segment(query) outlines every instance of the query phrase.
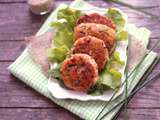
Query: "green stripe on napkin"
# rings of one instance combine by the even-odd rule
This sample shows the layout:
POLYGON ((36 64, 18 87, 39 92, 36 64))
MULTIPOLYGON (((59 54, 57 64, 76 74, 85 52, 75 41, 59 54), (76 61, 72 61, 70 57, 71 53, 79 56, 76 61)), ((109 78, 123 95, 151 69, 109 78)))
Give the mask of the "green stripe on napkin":
MULTIPOLYGON (((18 78, 41 94, 47 97, 57 104, 67 109, 80 117, 84 119, 91 120, 95 119, 98 114, 106 103, 107 102, 97 101, 93 101, 83 102, 75 100, 59 100, 52 97, 47 88, 47 79, 42 72, 39 66, 33 61, 31 57, 28 53, 26 49, 19 58, 13 63, 8 68, 10 72, 18 78)), ((151 52, 140 66, 140 69, 136 70, 139 72, 135 72, 136 76, 134 79, 131 76, 129 79, 129 90, 128 88, 129 93, 131 92, 145 72, 149 67, 152 63, 156 57, 156 53, 151 52)), ((49 24, 52 20, 56 18, 56 14, 57 10, 65 6, 66 5, 61 5, 50 16, 46 21, 37 34, 38 35, 42 34, 48 30, 49 28, 49 24)), ((130 32, 141 34, 141 40, 146 42, 143 43, 148 43, 148 39, 149 35, 143 30, 139 31, 139 29, 135 28, 130 32)), ((84 2, 80 0, 79 0, 72 2, 72 7, 81 8, 88 8, 88 5, 84 2)), ((107 111, 112 107, 118 103, 124 96, 122 95, 117 99, 111 102, 111 104, 104 110, 107 111)), ((105 119, 109 120, 114 117, 114 115, 118 112, 120 107, 118 107, 118 108, 111 112, 105 119)), ((133 27, 129 27, 130 30, 133 27)), ((89 7, 91 7, 91 5, 89 5, 89 7)))

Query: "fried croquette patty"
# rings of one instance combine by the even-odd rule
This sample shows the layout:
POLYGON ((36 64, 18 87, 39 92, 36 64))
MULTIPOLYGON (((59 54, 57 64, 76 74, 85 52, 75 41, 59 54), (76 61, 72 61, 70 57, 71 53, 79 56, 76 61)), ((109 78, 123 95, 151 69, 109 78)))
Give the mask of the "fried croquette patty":
POLYGON ((73 54, 80 53, 88 54, 89 55, 93 57, 96 62, 98 66, 98 70, 101 71, 104 67, 109 58, 108 50, 105 45, 103 41, 104 40, 101 40, 95 37, 90 36, 86 36, 81 38, 80 38, 76 40, 73 46, 72 51, 73 54))
POLYGON ((61 77, 66 87, 67 87, 74 90, 79 91, 83 91, 85 92, 89 90, 90 88, 90 87, 94 86, 96 82, 98 79, 98 72, 97 65, 94 59, 88 55, 86 54, 74 54, 69 58, 64 61, 61 67, 61 77))
POLYGON ((93 13, 91 14, 82 16, 78 19, 77 24, 78 25, 82 23, 95 23, 102 24, 114 29, 116 28, 116 26, 111 19, 105 16, 103 16, 97 13, 93 13))
POLYGON ((109 53, 111 54, 113 50, 114 45, 115 47, 115 43, 116 35, 115 30, 114 30, 111 28, 101 24, 91 23, 82 23, 80 24, 74 28, 74 36, 76 41, 79 38, 86 36, 93 36, 98 38, 104 41, 105 44, 108 49, 109 53))

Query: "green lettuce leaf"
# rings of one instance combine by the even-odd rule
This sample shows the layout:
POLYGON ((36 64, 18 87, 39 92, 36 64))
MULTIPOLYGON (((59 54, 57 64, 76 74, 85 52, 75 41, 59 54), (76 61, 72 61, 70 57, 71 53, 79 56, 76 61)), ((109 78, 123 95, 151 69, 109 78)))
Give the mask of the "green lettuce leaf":
MULTIPOLYGON (((104 71, 100 74, 101 78, 99 81, 101 84, 109 87, 115 90, 118 88, 119 85, 120 87, 122 74, 116 69, 112 67, 108 68, 109 67, 107 65, 106 67, 107 67, 105 70, 106 71, 104 71)), ((110 66, 112 65, 109 65, 110 66)))
POLYGON ((57 64, 57 66, 49 71, 49 72, 53 78, 58 79, 56 80, 60 80, 60 72, 61 64, 57 64))
POLYGON ((66 57, 70 48, 72 47, 73 43, 74 36, 73 35, 74 25, 75 25, 77 20, 80 16, 81 15, 81 11, 77 10, 71 9, 68 7, 65 8, 60 10, 59 9, 57 16, 57 20, 51 23, 51 27, 53 27, 57 30, 56 34, 53 39, 52 43, 55 48, 50 48, 48 51, 48 59, 52 62, 62 62, 66 57))
POLYGON ((66 19, 68 23, 71 27, 72 28, 74 28, 75 25, 77 20, 82 14, 80 10, 71 9, 68 7, 65 8, 60 10, 59 9, 57 16, 58 19, 66 19))
POLYGON ((106 65, 103 71, 101 71, 99 75, 99 79, 94 87, 89 90, 88 94, 95 95, 99 95, 103 94, 103 92, 110 88, 114 90, 117 90, 121 84, 122 73, 118 71, 118 68, 120 68, 124 66, 125 64, 125 62, 120 59, 120 55, 119 52, 115 51, 112 55, 112 56, 110 60, 106 65))
POLYGON ((55 35, 53 40, 53 44, 59 47, 60 46, 65 45, 69 48, 71 48, 71 47, 73 43, 73 32, 70 25, 69 25, 67 20, 63 19, 60 19, 56 21, 51 23, 51 26, 57 29, 57 31, 56 35, 55 35))
POLYGON ((109 71, 109 72, 113 77, 114 80, 120 80, 122 76, 122 75, 119 71, 114 68, 111 68, 109 71))
POLYGON ((116 26, 117 31, 120 31, 125 25, 125 20, 122 14, 117 10, 113 8, 109 8, 107 14, 108 17, 111 18, 116 25, 117 27, 116 26))
POLYGON ((61 62, 66 58, 69 51, 68 47, 66 45, 62 45, 62 46, 54 48, 49 48, 47 52, 48 52, 48 57, 49 61, 53 62, 57 61, 55 62, 61 62))
POLYGON ((117 40, 119 41, 123 41, 128 40, 128 33, 126 31, 122 31, 118 33, 117 36, 117 40))
POLYGON ((60 19, 56 21, 51 23, 50 26, 53 27, 58 28, 56 29, 60 30, 67 26, 68 28, 67 24, 68 26, 67 21, 66 19, 60 19))
MULTIPOLYGON (((108 90, 109 89, 111 88, 108 86, 112 86, 110 85, 112 84, 110 79, 106 79, 106 81, 103 77, 105 76, 101 75, 100 75, 99 79, 96 83, 87 93, 88 94, 95 96, 102 95, 104 91, 108 90)), ((104 75, 106 75, 105 73, 104 75)))
POLYGON ((53 41, 54 45, 59 46, 65 45, 69 48, 71 48, 73 44, 73 32, 71 31, 66 27, 63 27, 65 28, 57 32, 55 36, 53 41))
POLYGON ((125 63, 125 62, 120 59, 120 53, 115 51, 113 54, 113 58, 111 59, 113 59, 123 66, 125 63))
POLYGON ((62 79, 61 78, 60 69, 62 64, 60 63, 56 63, 56 66, 49 71, 49 73, 52 77, 53 78, 55 79, 53 80, 57 80, 61 86, 62 87, 67 89, 64 84, 62 79))

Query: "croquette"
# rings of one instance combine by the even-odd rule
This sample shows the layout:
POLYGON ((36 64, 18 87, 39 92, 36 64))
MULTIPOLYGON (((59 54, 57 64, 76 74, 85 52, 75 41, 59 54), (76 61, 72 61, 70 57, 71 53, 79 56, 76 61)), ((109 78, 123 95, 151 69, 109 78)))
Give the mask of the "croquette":
POLYGON ((80 53, 84 53, 89 55, 93 57, 96 62, 98 66, 98 70, 101 71, 104 67, 109 58, 109 55, 108 50, 105 45, 103 40, 101 40, 95 37, 90 36, 86 36, 81 38, 80 38, 76 40, 73 46, 72 51, 73 54, 80 53))
POLYGON ((103 40, 110 54, 112 53, 114 49, 112 48, 115 46, 116 42, 115 39, 116 41, 116 34, 115 30, 111 29, 113 28, 108 27, 105 25, 94 23, 82 23, 78 25, 74 28, 74 34, 75 40, 76 40, 82 37, 86 36, 90 35, 88 36, 93 36, 102 40, 103 40))
POLYGON ((94 59, 90 56, 86 54, 74 54, 69 58, 64 61, 61 67, 61 77, 66 87, 67 87, 76 91, 81 91, 85 92, 89 90, 92 86, 94 86, 99 77, 98 76, 98 67, 94 59))
POLYGON ((105 25, 113 29, 117 28, 116 27, 116 26, 111 19, 105 16, 103 16, 97 13, 93 13, 91 14, 82 16, 78 19, 77 24, 78 25, 82 23, 96 23, 105 25))

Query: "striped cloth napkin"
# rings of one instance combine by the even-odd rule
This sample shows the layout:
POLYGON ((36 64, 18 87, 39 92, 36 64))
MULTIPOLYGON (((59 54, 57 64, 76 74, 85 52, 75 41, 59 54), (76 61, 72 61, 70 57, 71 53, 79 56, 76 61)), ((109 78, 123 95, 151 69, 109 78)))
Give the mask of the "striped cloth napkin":
MULTIPOLYGON (((39 65, 36 64, 32 59, 30 55, 27 51, 27 48, 17 59, 15 62, 10 65, 8 69, 11 73, 22 81, 26 84, 34 89, 41 94, 50 99, 55 103, 63 107, 82 118, 88 120, 92 120, 96 118, 96 117, 102 109, 106 102, 102 101, 88 101, 84 102, 76 100, 59 100, 53 97, 48 90, 47 85, 48 81, 47 79, 42 72, 39 65)), ((156 57, 156 53, 152 52, 150 52, 141 64, 140 67, 133 73, 137 75, 135 76, 130 76, 128 79, 129 83, 128 91, 129 95, 131 92, 135 87, 143 75, 152 63, 156 57)), ((141 40, 145 47, 148 43, 150 33, 147 29, 143 28, 138 28, 133 25, 128 24, 127 27, 127 31, 131 34, 132 34, 136 35, 139 40, 141 40)), ((36 35, 38 35, 42 34, 48 30, 49 28, 49 23, 55 19, 56 17, 57 10, 67 5, 62 4, 58 7, 49 17, 36 35)), ((70 6, 74 8, 84 9, 91 8, 96 8, 81 0, 75 0, 70 6)), ((123 93, 121 96, 120 96, 116 99, 112 101, 104 111, 105 112, 109 110, 120 102, 124 97, 123 93)), ((106 116, 106 120, 109 120, 113 118, 119 110, 121 106, 121 105, 115 109, 106 116)))

